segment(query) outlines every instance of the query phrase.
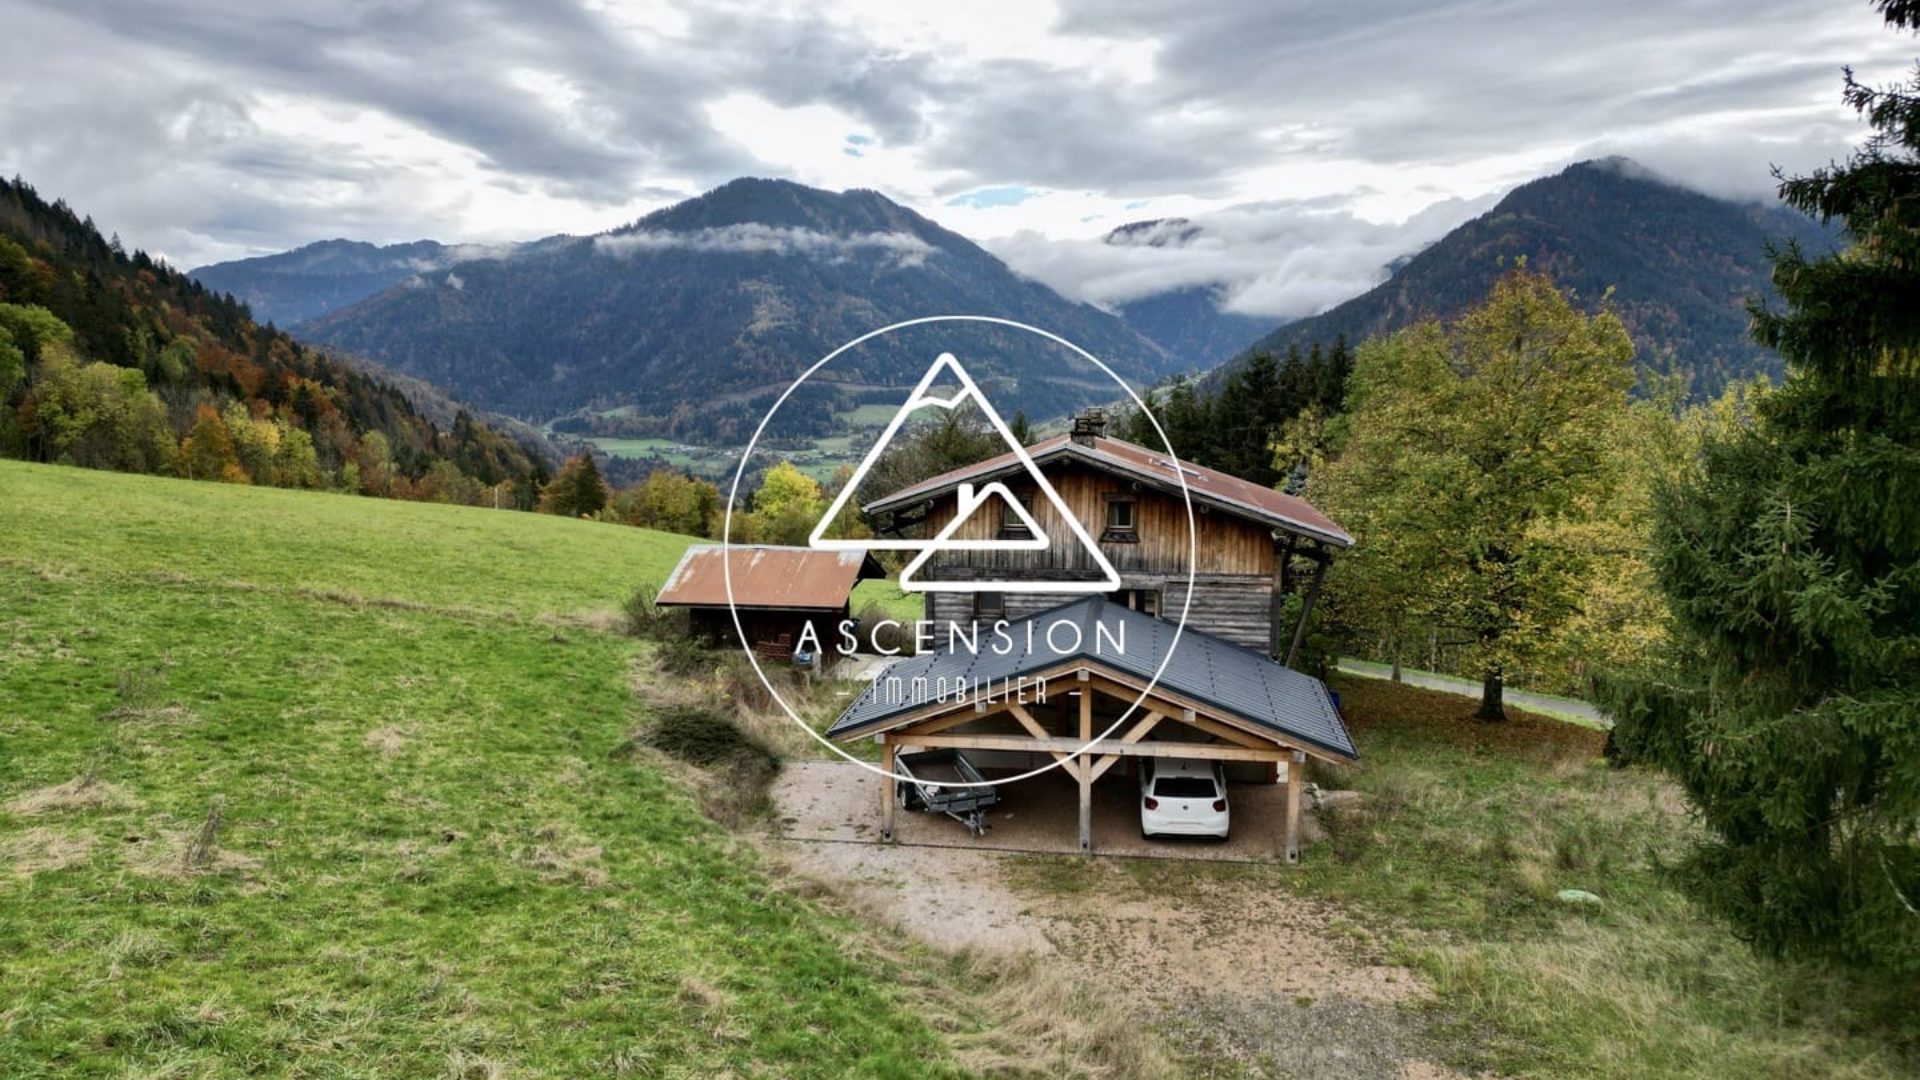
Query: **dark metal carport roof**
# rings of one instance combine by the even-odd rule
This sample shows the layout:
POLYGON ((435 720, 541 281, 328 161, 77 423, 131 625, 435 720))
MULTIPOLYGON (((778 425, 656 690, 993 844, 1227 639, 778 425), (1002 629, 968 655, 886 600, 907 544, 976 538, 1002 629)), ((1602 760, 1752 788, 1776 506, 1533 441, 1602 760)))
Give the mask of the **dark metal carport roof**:
POLYGON ((1188 626, 1174 643, 1175 624, 1091 595, 1008 624, 1017 645, 1005 655, 996 654, 991 630, 982 630, 977 651, 956 647, 904 658, 890 665, 826 732, 832 739, 887 729, 896 721, 925 708, 927 701, 889 701, 881 691, 882 680, 895 679, 982 685, 1033 674, 1079 659, 1145 683, 1173 650, 1157 685, 1274 734, 1282 741, 1347 760, 1357 759, 1357 750, 1322 681, 1281 665, 1267 656, 1188 626), (1062 621, 1079 624, 1078 647, 1058 652, 1046 642, 1047 630, 1062 621), (1033 649, 1026 648, 1029 623, 1037 632, 1033 649), (1124 653, 1112 648, 1113 638, 1124 633, 1124 653), (1096 634, 1095 624, 1104 624, 1104 635, 1096 634))

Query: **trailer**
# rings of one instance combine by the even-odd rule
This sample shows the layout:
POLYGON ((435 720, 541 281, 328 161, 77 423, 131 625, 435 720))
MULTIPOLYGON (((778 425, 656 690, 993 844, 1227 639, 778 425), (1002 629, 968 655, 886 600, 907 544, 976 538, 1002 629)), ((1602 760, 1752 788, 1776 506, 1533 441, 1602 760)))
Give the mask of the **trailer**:
POLYGON ((957 749, 941 749, 921 752, 896 758, 895 768, 908 781, 897 786, 897 802, 903 809, 942 813, 967 826, 974 836, 982 836, 989 828, 985 812, 1000 802, 1000 794, 996 787, 986 783, 977 768, 957 749))

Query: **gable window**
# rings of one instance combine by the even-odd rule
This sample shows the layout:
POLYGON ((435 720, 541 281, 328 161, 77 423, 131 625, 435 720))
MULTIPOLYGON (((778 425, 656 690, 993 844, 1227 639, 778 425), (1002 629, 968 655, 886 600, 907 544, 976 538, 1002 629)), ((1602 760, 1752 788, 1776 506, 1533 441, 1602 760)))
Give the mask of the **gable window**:
MULTIPOLYGON (((1000 504, 1001 516, 998 538, 1002 539, 1023 540, 1031 539, 1033 533, 1011 505, 1003 500, 1000 504)), ((1009 488, 1010 493, 1022 506, 1031 507, 1033 503, 1033 490, 1029 488, 1009 488)))
POLYGON ((1100 539, 1104 542, 1138 543, 1137 516, 1137 501, 1132 494, 1114 493, 1106 495, 1106 511, 1105 526, 1100 539))
POLYGON ((974 593, 974 619, 979 620, 998 620, 1006 617, 1005 593, 981 591, 974 593))

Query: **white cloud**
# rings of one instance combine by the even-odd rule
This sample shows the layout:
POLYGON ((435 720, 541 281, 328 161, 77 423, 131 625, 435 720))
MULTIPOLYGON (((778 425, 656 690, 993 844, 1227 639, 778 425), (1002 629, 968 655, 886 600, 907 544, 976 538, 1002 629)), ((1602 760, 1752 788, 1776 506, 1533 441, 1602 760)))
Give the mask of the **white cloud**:
POLYGON ((594 241, 596 251, 617 256, 639 251, 679 249, 699 252, 795 256, 837 260, 868 251, 889 255, 895 267, 919 267, 936 249, 919 237, 899 232, 866 232, 842 236, 805 228, 768 226, 757 222, 690 230, 637 230, 597 236, 594 241))
POLYGON ((989 245, 1013 268, 1064 293, 1108 307, 1176 288, 1207 286, 1218 289, 1224 309, 1243 314, 1288 318, 1312 314, 1368 289, 1386 276, 1388 264, 1434 241, 1490 204, 1490 196, 1474 200, 1446 200, 1404 221, 1372 222, 1326 203, 1300 202, 1243 205, 1166 224, 1111 243, 1104 236, 1061 241, 1024 231, 989 245))

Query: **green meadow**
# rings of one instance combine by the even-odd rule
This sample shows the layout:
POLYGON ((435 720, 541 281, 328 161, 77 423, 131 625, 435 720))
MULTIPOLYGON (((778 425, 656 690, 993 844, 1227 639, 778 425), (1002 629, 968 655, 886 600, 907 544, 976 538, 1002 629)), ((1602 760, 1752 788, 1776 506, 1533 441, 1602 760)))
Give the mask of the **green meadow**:
MULTIPOLYGON (((0 462, 0 985, 0 1075, 580 1076, 940 1076, 963 1072, 915 1003, 949 991, 868 945, 852 923, 774 883, 751 849, 703 815, 685 786, 630 736, 651 717, 632 685, 646 647, 603 628, 638 581, 660 579, 688 538, 534 515, 186 482, 0 462)), ((964 1026, 969 1006, 948 1000, 937 1011, 964 1026)))

